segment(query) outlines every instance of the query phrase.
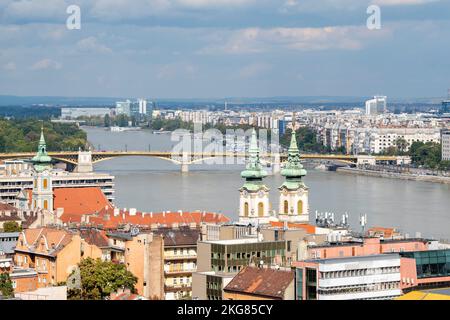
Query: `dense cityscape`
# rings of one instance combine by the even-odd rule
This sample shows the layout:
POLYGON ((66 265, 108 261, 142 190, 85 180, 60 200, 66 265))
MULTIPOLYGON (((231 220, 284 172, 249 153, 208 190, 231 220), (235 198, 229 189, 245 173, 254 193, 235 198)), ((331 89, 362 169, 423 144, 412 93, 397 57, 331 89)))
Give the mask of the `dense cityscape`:
MULTIPOLYGON (((309 304, 335 300, 390 300, 389 305, 402 305, 397 300, 450 300, 450 91, 448 55, 450 5, 447 1, 371 0, 326 1, 318 0, 254 1, 250 0, 66 1, 7 0, 0 3, 0 302, 6 311, 20 311, 20 305, 38 301, 32 316, 41 316, 43 301, 81 303, 78 311, 86 315, 88 303, 104 303, 97 311, 125 311, 130 318, 135 312, 109 301, 140 300, 152 317, 176 315, 179 319, 242 316, 277 317, 294 303, 291 315, 309 304)), ((312 305, 315 314, 325 313, 357 315, 341 309, 312 305)))

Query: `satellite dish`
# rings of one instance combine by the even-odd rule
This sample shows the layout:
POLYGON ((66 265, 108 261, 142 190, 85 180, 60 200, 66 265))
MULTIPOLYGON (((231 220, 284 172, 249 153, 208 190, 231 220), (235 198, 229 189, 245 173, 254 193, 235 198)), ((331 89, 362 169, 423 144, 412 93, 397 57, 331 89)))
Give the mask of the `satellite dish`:
POLYGON ((138 235, 140 231, 138 227, 132 227, 130 233, 133 237, 134 236, 138 235))

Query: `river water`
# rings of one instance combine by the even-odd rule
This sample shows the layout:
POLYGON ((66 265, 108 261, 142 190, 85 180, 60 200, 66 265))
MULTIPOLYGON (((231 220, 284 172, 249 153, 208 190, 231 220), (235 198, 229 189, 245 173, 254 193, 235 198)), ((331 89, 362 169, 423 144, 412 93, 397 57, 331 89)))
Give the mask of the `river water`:
MULTIPOLYGON (((315 210, 333 212, 338 217, 348 211, 350 224, 355 230, 359 229, 359 214, 367 214, 369 226, 395 227, 413 237, 418 231, 423 236, 439 239, 450 239, 450 185, 427 182, 421 182, 362 176, 351 174, 321 171, 310 168, 304 182, 310 189, 310 217, 313 222, 315 210)), ((101 162, 95 165, 95 170, 113 174, 116 178, 116 205, 123 208, 136 208, 143 211, 152 212, 167 210, 203 210, 223 213, 233 219, 238 217, 239 189, 243 183, 240 175, 243 165, 210 165, 200 164, 190 165, 188 173, 181 173, 178 165, 162 159, 141 157, 124 157, 101 162)), ((101 128, 85 128, 89 140, 97 150, 160 151, 170 151, 176 142, 171 141, 170 135, 156 134, 146 131, 111 132, 101 128)), ((272 208, 278 208, 278 188, 282 183, 283 177, 279 175, 269 175, 264 181, 271 190, 272 208)))

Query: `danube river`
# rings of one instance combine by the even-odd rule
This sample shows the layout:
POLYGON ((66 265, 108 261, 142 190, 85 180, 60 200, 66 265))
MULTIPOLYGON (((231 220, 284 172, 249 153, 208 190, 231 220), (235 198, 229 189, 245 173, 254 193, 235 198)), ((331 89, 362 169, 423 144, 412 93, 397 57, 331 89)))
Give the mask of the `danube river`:
MULTIPOLYGON (((409 181, 383 178, 371 177, 309 169, 304 181, 310 189, 310 217, 313 222, 315 210, 333 212, 339 218, 344 212, 348 212, 351 225, 355 230, 359 229, 359 214, 367 214, 369 226, 396 227, 413 237, 419 231, 423 236, 441 239, 450 239, 450 185, 426 182, 409 181)), ((111 173, 116 176, 116 205, 123 208, 135 208, 148 212, 187 210, 202 210, 220 212, 232 218, 237 219, 239 194, 238 190, 243 184, 240 174, 243 165, 191 165, 188 173, 181 174, 180 167, 168 161, 154 158, 134 157, 127 157, 105 161, 95 165, 95 170, 111 173)), ((153 134, 147 131, 109 132, 102 128, 84 128, 88 134, 88 140, 99 150, 114 150, 169 151, 176 142, 172 142, 169 134, 153 134)), ((271 198, 273 209, 278 208, 278 192, 277 187, 281 185, 283 177, 276 175, 270 175, 264 181, 271 190, 271 198)))

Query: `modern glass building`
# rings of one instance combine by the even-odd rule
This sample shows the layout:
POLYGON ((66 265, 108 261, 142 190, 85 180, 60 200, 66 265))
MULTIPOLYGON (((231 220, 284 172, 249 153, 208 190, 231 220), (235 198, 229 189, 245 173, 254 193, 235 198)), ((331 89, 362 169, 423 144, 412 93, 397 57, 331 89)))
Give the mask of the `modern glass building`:
POLYGON ((416 260, 417 276, 418 279, 429 278, 441 277, 445 277, 450 276, 450 249, 444 249, 440 250, 419 251, 413 252, 403 252, 399 254, 402 256, 408 258, 413 258, 416 260))

